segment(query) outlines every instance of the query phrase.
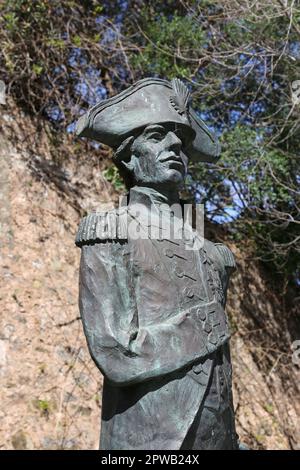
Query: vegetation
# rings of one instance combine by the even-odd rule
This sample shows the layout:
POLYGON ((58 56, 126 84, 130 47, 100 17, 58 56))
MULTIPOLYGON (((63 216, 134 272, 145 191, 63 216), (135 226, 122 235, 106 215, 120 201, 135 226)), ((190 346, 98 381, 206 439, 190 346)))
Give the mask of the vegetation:
MULTIPOLYGON (((299 283, 299 223, 300 208, 299 191, 300 169, 299 161, 300 147, 299 113, 300 101, 296 81, 300 79, 300 9, 298 0, 260 0, 251 3, 240 0, 213 1, 209 0, 133 1, 53 0, 7 0, 0 3, 1 43, 0 76, 8 86, 8 92, 26 113, 41 116, 50 123, 54 142, 59 142, 61 134, 73 131, 75 119, 96 102, 118 92, 136 80, 148 76, 157 76, 163 78, 182 77, 193 93, 193 105, 210 126, 219 134, 223 149, 222 157, 216 165, 192 165, 188 189, 195 198, 205 203, 207 216, 214 222, 223 224, 232 238, 251 240, 253 250, 284 282, 299 283)), ((107 177, 121 185, 115 172, 107 168, 107 177)))

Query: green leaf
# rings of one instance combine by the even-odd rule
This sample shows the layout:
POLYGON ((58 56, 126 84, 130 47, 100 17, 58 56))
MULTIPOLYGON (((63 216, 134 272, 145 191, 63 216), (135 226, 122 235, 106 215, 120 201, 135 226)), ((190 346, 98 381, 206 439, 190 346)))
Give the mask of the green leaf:
POLYGON ((37 64, 33 64, 32 67, 33 72, 38 76, 43 72, 43 67, 37 64))

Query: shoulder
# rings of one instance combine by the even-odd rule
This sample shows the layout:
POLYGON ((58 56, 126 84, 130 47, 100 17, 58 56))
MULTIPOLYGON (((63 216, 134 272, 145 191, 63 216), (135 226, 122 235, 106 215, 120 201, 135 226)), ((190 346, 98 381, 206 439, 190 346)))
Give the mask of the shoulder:
POLYGON ((75 244, 79 247, 86 245, 105 242, 109 241, 126 240, 127 236, 127 207, 123 207, 121 208, 113 209, 109 211, 97 212, 92 213, 84 217, 80 222, 75 241, 75 244))
POLYGON ((227 246, 222 243, 215 243, 205 240, 204 244, 204 248, 208 256, 214 259, 222 269, 227 268, 232 270, 236 270, 236 265, 235 258, 231 250, 227 246))
POLYGON ((226 268, 229 268, 236 269, 236 263, 235 258, 231 250, 225 245, 221 243, 215 243, 214 245, 222 259, 223 263, 226 268))

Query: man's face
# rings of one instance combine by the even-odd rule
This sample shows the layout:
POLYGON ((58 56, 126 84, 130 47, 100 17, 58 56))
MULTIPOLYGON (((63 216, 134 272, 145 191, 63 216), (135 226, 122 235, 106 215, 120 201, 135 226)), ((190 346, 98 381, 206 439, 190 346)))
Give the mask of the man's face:
POLYGON ((182 182, 186 173, 187 165, 187 158, 181 150, 182 146, 182 129, 174 124, 168 124, 164 125, 149 125, 144 130, 135 140, 132 147, 132 153, 131 164, 134 174, 136 183, 140 185, 146 185, 154 187, 158 187, 167 186, 174 189, 179 186, 182 182))

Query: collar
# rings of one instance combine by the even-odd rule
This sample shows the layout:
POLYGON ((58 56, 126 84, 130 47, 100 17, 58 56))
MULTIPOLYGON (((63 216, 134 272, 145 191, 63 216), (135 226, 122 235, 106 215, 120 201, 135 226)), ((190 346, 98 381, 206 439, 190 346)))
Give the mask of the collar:
POLYGON ((168 208, 171 210, 171 206, 177 202, 178 205, 180 202, 179 197, 176 202, 174 201, 170 201, 167 196, 154 189, 149 187, 139 186, 135 186, 130 189, 129 197, 129 201, 128 205, 129 207, 136 204, 143 204, 146 208, 151 209, 160 210, 160 206, 162 206, 161 208, 165 210, 168 208))
MULTIPOLYGON (((153 188, 136 186, 131 189, 129 194, 128 211, 132 218, 140 225, 146 228, 154 227, 154 230, 158 228, 163 234, 166 230, 166 234, 170 233, 170 229, 180 239, 183 228, 183 201, 177 200, 177 203, 170 202, 166 195, 162 194, 153 188)), ((190 233, 188 237, 191 242, 194 238, 192 228, 185 226, 186 234, 190 233)))

